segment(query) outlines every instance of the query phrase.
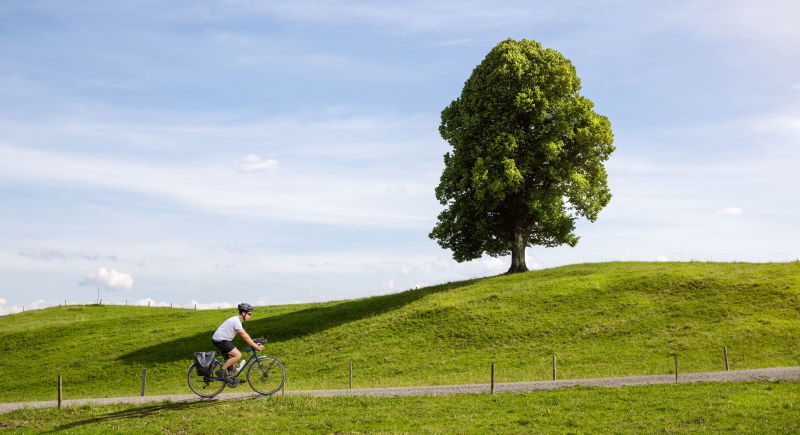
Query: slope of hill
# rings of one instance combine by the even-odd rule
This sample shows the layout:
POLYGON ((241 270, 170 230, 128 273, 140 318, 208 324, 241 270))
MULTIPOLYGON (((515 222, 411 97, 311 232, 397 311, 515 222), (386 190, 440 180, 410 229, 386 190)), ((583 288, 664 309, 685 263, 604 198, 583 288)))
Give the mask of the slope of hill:
MULTIPOLYGON (((673 368, 672 354, 679 353, 682 372, 724 370, 722 347, 727 345, 732 369, 800 365, 800 262, 776 264, 720 263, 611 263, 574 265, 516 275, 465 281, 365 299, 315 304, 257 307, 255 318, 245 325, 251 335, 268 337, 267 353, 284 361, 289 374, 288 389, 347 388, 349 361, 354 363, 354 387, 421 385, 487 382, 490 362, 496 363, 498 381, 542 380, 551 377, 551 355, 557 354, 559 379, 670 373, 673 368)), ((62 373, 68 398, 138 395, 142 368, 148 369, 148 394, 186 393, 185 375, 193 351, 210 350, 209 336, 231 310, 198 311, 162 308, 106 306, 66 306, 0 317, 0 363, 6 368, 0 402, 54 399, 56 375, 62 373)))

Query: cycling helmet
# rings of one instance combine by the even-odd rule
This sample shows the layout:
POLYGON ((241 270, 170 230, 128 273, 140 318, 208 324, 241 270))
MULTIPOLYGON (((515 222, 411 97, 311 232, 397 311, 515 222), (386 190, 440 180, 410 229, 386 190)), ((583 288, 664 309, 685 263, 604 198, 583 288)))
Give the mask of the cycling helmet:
POLYGON ((253 313, 253 306, 247 303, 241 303, 238 305, 238 309, 240 313, 243 312, 253 313))

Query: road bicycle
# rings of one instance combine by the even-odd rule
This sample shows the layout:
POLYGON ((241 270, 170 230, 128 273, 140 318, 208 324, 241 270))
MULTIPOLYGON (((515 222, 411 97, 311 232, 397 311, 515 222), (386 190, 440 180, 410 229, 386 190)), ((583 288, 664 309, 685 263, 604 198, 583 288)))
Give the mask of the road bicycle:
MULTIPOLYGON (((234 388, 245 382, 238 377, 246 371, 246 379, 252 389, 261 395, 271 395, 283 388, 286 378, 285 368, 277 359, 266 356, 258 356, 257 349, 252 347, 242 351, 242 353, 251 352, 251 356, 245 360, 243 355, 244 364, 239 366, 236 374, 229 377, 228 381, 218 376, 217 372, 229 357, 223 354, 224 361, 217 357, 211 362, 207 376, 198 374, 195 362, 189 367, 187 375, 189 388, 197 395, 204 398, 211 398, 223 391, 226 386, 234 388)), ((267 340, 263 338, 256 338, 254 342, 266 345, 267 340)))

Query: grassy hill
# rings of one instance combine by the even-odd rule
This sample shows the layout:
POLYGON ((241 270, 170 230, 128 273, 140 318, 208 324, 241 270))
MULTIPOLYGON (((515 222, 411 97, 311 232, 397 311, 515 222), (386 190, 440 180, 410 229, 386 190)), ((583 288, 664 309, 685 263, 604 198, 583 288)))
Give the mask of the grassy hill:
MULTIPOLYGON (((347 388, 348 362, 354 361, 354 387, 366 387, 488 382, 489 363, 497 363, 497 382, 549 379, 551 354, 558 355, 559 379, 670 373, 673 367, 672 353, 679 353, 682 372, 723 370, 722 345, 728 346, 732 370, 800 364, 800 262, 776 264, 718 263, 611 263, 576 265, 520 274, 460 282, 365 299, 315 304, 257 307, 254 318, 244 326, 252 336, 266 336, 270 341, 266 353, 279 358, 288 367, 288 389, 347 388)), ((107 306, 67 306, 0 317, 0 364, 6 368, 0 402, 54 399, 56 374, 64 375, 66 398, 138 395, 142 368, 148 368, 148 394, 189 393, 184 377, 193 351, 211 350, 210 334, 233 310, 198 311, 163 308, 107 306)), ((230 391, 249 391, 245 386, 230 391)))

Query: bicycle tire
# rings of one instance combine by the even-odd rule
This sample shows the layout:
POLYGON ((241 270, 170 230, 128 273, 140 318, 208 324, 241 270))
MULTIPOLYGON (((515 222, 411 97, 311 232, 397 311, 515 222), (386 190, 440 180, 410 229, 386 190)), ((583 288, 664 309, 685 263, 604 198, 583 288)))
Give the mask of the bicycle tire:
POLYGON ((190 366, 187 375, 187 381, 190 389, 199 396, 205 398, 212 398, 224 390, 226 383, 221 380, 216 380, 216 371, 222 367, 218 360, 214 360, 211 367, 210 376, 198 376, 195 369, 195 362, 190 366))
POLYGON ((284 366, 275 358, 264 356, 260 356, 255 361, 251 362, 248 368, 246 377, 249 384, 253 390, 262 395, 271 395, 278 391, 284 386, 286 378, 286 374, 284 366))

